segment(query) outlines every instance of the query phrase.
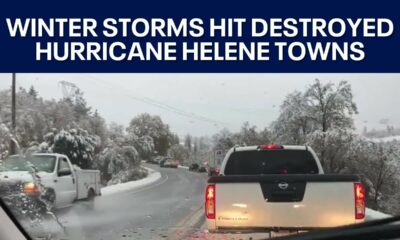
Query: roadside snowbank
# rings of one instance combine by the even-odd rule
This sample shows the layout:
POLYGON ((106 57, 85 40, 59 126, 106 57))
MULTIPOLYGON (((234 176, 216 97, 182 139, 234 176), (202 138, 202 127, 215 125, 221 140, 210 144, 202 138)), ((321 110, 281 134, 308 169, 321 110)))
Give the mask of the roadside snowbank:
POLYGON ((162 175, 158 172, 152 169, 144 167, 148 172, 148 176, 142 179, 114 185, 105 187, 101 189, 101 192, 103 196, 109 195, 125 191, 130 190, 147 185, 148 185, 160 179, 162 175))
POLYGON ((380 219, 385 218, 391 217, 392 216, 381 212, 376 211, 372 209, 366 208, 366 215, 367 219, 372 220, 380 219))
POLYGON ((189 167, 180 165, 178 165, 178 168, 183 169, 189 170, 189 167))

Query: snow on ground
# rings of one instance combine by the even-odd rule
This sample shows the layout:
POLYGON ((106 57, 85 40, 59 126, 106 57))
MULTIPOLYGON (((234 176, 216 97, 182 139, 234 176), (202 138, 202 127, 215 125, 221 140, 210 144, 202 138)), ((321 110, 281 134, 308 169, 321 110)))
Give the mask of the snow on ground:
POLYGON ((148 172, 148 176, 142 179, 114 185, 105 187, 101 189, 101 192, 103 196, 117 193, 125 191, 130 190, 150 184, 160 179, 162 175, 158 172, 154 170, 149 168, 145 168, 148 172))
POLYGON ((188 166, 178 165, 178 168, 184 169, 188 170, 190 168, 188 166))
POLYGON ((366 208, 366 216, 367 220, 373 220, 387 218, 392 216, 381 212, 376 211, 372 209, 366 208))
POLYGON ((368 139, 374 142, 390 142, 395 140, 400 141, 400 136, 388 136, 390 137, 376 138, 370 138, 368 139))

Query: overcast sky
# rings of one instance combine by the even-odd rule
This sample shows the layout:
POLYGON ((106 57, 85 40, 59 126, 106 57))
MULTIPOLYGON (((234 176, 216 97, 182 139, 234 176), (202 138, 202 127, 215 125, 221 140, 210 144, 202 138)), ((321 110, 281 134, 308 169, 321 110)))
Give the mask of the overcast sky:
MULTIPOLYGON (((28 89, 32 84, 44 99, 60 99, 63 95, 62 88, 59 81, 67 81, 75 84, 83 91, 88 104, 98 111, 106 119, 108 123, 112 121, 126 125, 135 115, 145 112, 160 115, 165 122, 169 124, 172 130, 180 135, 188 133, 196 136, 213 134, 224 127, 234 131, 238 130, 244 121, 248 121, 261 129, 266 126, 278 116, 279 106, 287 94, 295 90, 303 90, 317 78, 324 82, 330 81, 335 82, 342 80, 348 80, 352 86, 359 112, 355 118, 357 128, 361 129, 365 126, 378 129, 386 127, 379 123, 380 119, 390 119, 389 124, 400 127, 400 74, 17 74, 17 85, 28 89)), ((11 84, 11 74, 0 74, 0 90, 9 88, 11 84)))

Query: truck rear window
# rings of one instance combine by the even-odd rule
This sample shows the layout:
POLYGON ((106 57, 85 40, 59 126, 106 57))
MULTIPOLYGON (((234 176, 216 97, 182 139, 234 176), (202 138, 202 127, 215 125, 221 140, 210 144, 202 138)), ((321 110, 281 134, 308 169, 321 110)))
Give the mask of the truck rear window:
POLYGON ((318 167, 314 158, 310 152, 303 150, 266 150, 264 151, 240 151, 232 153, 229 158, 224 173, 226 175, 251 175, 274 174, 318 174, 318 167))

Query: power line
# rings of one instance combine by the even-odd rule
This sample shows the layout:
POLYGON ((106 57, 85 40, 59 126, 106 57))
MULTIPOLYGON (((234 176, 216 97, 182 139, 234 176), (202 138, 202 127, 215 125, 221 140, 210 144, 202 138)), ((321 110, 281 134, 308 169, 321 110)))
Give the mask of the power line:
MULTIPOLYGON (((128 97, 137 101, 145 103, 159 108, 182 116, 200 121, 207 122, 214 124, 215 126, 222 125, 227 125, 227 123, 216 120, 196 114, 192 113, 189 113, 185 111, 167 104, 158 101, 147 97, 144 97, 134 96, 128 93, 124 94, 124 95, 128 97)), ((96 78, 90 75, 84 75, 92 80, 96 80, 93 82, 102 84, 115 89, 117 86, 118 90, 119 91, 124 88, 104 82, 103 79, 96 78)))
POLYGON ((59 85, 61 85, 62 89, 62 93, 64 98, 69 98, 73 97, 76 92, 79 88, 73 83, 65 81, 59 81, 59 85))

